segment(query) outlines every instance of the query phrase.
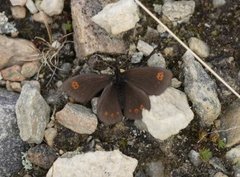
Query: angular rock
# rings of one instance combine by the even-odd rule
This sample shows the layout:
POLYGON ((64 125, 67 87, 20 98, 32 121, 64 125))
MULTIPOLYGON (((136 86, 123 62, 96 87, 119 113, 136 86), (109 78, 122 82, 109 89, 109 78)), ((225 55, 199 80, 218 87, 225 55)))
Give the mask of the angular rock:
POLYGON ((12 9, 11 10, 13 18, 18 19, 20 19, 25 18, 26 14, 26 8, 24 7, 18 6, 14 6, 10 8, 12 9))
POLYGON ((20 94, 21 90, 21 84, 18 82, 10 82, 9 85, 11 89, 12 90, 16 92, 19 92, 20 94))
POLYGON ((51 148, 44 144, 40 144, 42 145, 38 145, 29 149, 27 153, 27 159, 33 164, 45 169, 49 169, 51 167, 53 163, 57 158, 56 152, 51 148))
POLYGON ((55 137, 57 136, 57 129, 55 128, 49 128, 45 130, 45 139, 47 144, 51 147, 53 146, 55 137))
POLYGON ((64 0, 43 0, 40 6, 40 7, 46 14, 50 16, 57 15, 61 14, 64 6, 64 0))
POLYGON ((176 89, 170 87, 162 94, 158 96, 150 96, 151 107, 150 111, 146 110, 143 110, 142 115, 142 121, 145 123, 150 134, 154 137, 161 140, 164 140, 168 138, 173 135, 177 134, 179 131, 187 126, 193 118, 194 115, 189 106, 187 100, 186 95, 182 92, 176 89))
POLYGON ((154 48, 152 46, 145 42, 141 40, 139 40, 137 45, 137 49, 141 52, 146 56, 148 56, 153 52, 154 48))
POLYGON ((229 150, 226 154, 226 159, 230 161, 233 165, 238 165, 240 168, 240 145, 237 146, 229 150))
POLYGON ((143 57, 143 53, 142 52, 138 52, 133 54, 131 59, 131 63, 136 64, 136 63, 140 63, 143 57))
POLYGON ((21 73, 21 66, 17 65, 16 65, 9 67, 1 71, 1 74, 4 80, 11 81, 21 81, 25 80, 25 78, 21 73))
POLYGON ((190 18, 194 12, 195 6, 195 2, 192 0, 188 1, 184 1, 185 0, 181 1, 168 1, 163 5, 162 10, 163 15, 167 17, 170 21, 179 23, 188 22, 190 18))
POLYGON ((31 13, 34 14, 38 12, 38 10, 34 2, 32 1, 34 0, 27 0, 26 5, 26 6, 31 13))
POLYGON ((159 67, 166 68, 166 64, 165 59, 160 52, 159 53, 155 53, 152 55, 151 56, 148 60, 147 63, 148 66, 153 67, 159 67))
POLYGON ((69 154, 73 157, 63 157, 59 158, 55 161, 45 177, 59 177, 63 176, 66 177, 79 176, 84 177, 97 176, 95 175, 104 177, 106 176, 113 177, 133 177, 133 173, 138 163, 136 159, 127 156, 123 154, 118 150, 114 150, 116 151, 111 151, 107 152, 103 151, 90 152, 83 154, 73 155, 69 154))
POLYGON ((27 148, 27 144, 22 141, 19 135, 19 131, 17 127, 17 123, 15 113, 15 105, 19 95, 13 92, 9 92, 5 90, 0 88, 0 158, 0 176, 5 177, 9 177, 14 173, 18 171, 22 168, 21 157, 22 156, 21 152, 24 152, 27 148))
POLYGON ((50 116, 50 108, 39 92, 39 83, 35 82, 26 82, 23 87, 19 98, 16 105, 16 111, 17 121, 20 132, 20 137, 21 135, 22 140, 26 141, 29 143, 34 143, 38 144, 42 142, 44 136, 44 132, 47 124, 49 122, 50 116))
MULTIPOLYGON (((12 34, 17 33, 17 29, 15 28, 15 24, 14 24, 10 22, 8 22, 8 19, 3 11, 2 14, 0 11, 0 34, 7 34, 11 33, 12 34)), ((0 46, 2 45, 1 43, 1 39, 0 42, 0 46)), ((1 55, 0 58, 1 60, 1 55)), ((1 48, 0 50, 1 52, 1 48)), ((0 68, 1 70, 1 66, 0 68)))
POLYGON ((193 104, 193 108, 199 116, 203 125, 208 126, 212 124, 214 120, 216 120, 221 112, 221 105, 217 95, 216 89, 216 85, 215 83, 205 71, 201 65, 198 62, 194 60, 194 58, 190 53, 186 52, 183 57, 184 67, 184 90, 193 104))
POLYGON ((97 24, 103 28, 109 33, 115 35, 116 35, 129 30, 135 27, 135 24, 139 21, 138 10, 137 4, 132 0, 121 0, 114 3, 112 3, 105 6, 102 11, 101 11, 91 19, 97 24))
POLYGON ((71 129, 71 130, 80 134, 91 134, 96 130, 98 122, 96 115, 91 112, 90 109, 87 108, 81 105, 68 103, 62 110, 56 113, 56 120, 61 124, 67 128, 71 129))
POLYGON ((182 84, 183 83, 176 78, 172 78, 171 82, 171 86, 174 88, 179 88, 182 84))
POLYGON ((125 45, 123 40, 111 37, 107 34, 107 32, 92 21, 91 18, 99 12, 103 5, 98 1, 76 0, 72 0, 71 3, 73 27, 74 29, 74 34, 75 48, 76 54, 78 58, 86 57, 87 56, 97 52, 103 53, 118 54, 122 54, 126 53, 127 49, 125 45))
POLYGON ((14 6, 24 6, 25 5, 27 0, 10 0, 10 1, 13 7, 14 6))
POLYGON ((21 74, 26 78, 30 78, 34 76, 39 70, 40 66, 40 64, 37 60, 37 62, 28 62, 24 64, 23 65, 21 70, 21 74))
POLYGON ((29 41, 22 39, 14 39, 6 37, 7 36, 0 35, 0 70, 4 68, 4 67, 8 67, 14 65, 22 64, 27 61, 32 61, 38 59, 40 55, 38 51, 35 47, 33 43, 29 41))
POLYGON ((203 41, 197 38, 193 37, 191 37, 188 42, 189 44, 190 49, 191 49, 198 55, 201 57, 205 58, 209 56, 210 50, 207 44, 203 41))
POLYGON ((240 143, 240 127, 239 129, 240 121, 240 101, 238 100, 236 100, 230 105, 229 106, 225 112, 221 117, 221 125, 220 129, 223 130, 229 130, 222 133, 223 138, 226 138, 226 146, 229 147, 233 146, 239 143, 240 143))

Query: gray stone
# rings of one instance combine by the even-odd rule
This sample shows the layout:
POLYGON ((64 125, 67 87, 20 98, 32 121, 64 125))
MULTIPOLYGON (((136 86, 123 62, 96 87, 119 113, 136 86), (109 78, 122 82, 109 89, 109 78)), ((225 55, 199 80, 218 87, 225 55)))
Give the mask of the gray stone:
POLYGON ((154 10, 158 15, 161 15, 162 11, 162 5, 160 4, 153 4, 154 10))
POLYGON ((74 35, 75 49, 77 57, 82 59, 82 58, 97 52, 101 53, 122 54, 127 53, 127 48, 123 40, 112 37, 103 29, 96 24, 91 20, 92 16, 93 16, 102 9, 103 5, 99 1, 77 0, 72 0, 71 3, 72 21, 73 25, 74 35))
POLYGON ((164 140, 168 138, 173 135, 177 134, 180 130, 188 126, 188 125, 193 118, 194 115, 189 106, 187 100, 186 95, 182 92, 176 89, 169 87, 165 92, 158 96, 150 96, 151 108, 149 111, 144 109, 142 113, 142 121, 145 123, 150 134, 154 137, 161 140, 164 140))
POLYGON ((164 168, 165 170, 163 163, 160 161, 156 161, 158 162, 151 162, 147 164, 147 168, 145 169, 147 176, 154 177, 162 177, 166 176, 164 174, 164 168))
POLYGON ((26 6, 31 13, 34 14, 38 12, 38 10, 34 2, 32 1, 34 0, 27 0, 26 5, 26 6))
POLYGON ((190 53, 186 52, 183 57, 184 65, 184 90, 187 95, 193 104, 193 108, 199 116, 201 120, 201 123, 206 126, 212 125, 214 120, 216 120, 221 112, 221 105, 217 95, 215 82, 213 81, 203 68, 198 62, 194 60, 194 58, 190 53))
POLYGON ((75 155, 74 154, 59 158, 55 161, 53 165, 47 173, 46 177, 61 177, 59 176, 70 177, 76 176, 87 177, 96 176, 107 177, 133 177, 133 173, 137 165, 138 161, 135 159, 127 156, 123 154, 118 150, 109 151, 108 152, 102 151, 98 151, 75 155))
POLYGON ((22 139, 22 140, 26 141, 29 143, 36 143, 38 144, 42 142, 44 136, 44 132, 47 124, 49 122, 50 116, 50 108, 46 102, 41 95, 39 89, 39 83, 32 81, 34 82, 29 82, 25 83, 23 87, 19 98, 16 105, 16 113, 18 126, 20 130, 20 135, 22 139))
POLYGON ((209 56, 210 50, 207 44, 203 41, 197 38, 193 37, 191 37, 188 42, 189 44, 190 49, 191 49, 199 56, 205 58, 209 56))
POLYGON ((56 119, 59 123, 65 127, 70 129, 75 132, 81 134, 91 134, 96 130, 98 122, 96 115, 91 112, 91 110, 81 105, 76 104, 68 103, 62 110, 56 113, 56 119))
MULTIPOLYGON (((17 29, 16 29, 14 24, 9 22, 8 23, 8 18, 6 16, 4 12, 0 12, 0 34, 4 34, 15 33, 17 32, 17 29)), ((0 44, 1 46, 1 42, 0 40, 0 44)))
POLYGON ((215 173, 213 177, 229 177, 221 172, 217 172, 216 175, 215 173))
POLYGON ((133 54, 131 59, 131 63, 136 64, 136 63, 140 63, 143 57, 143 53, 142 52, 138 52, 133 54))
POLYGON ((159 53, 155 53, 152 55, 151 56, 148 60, 147 63, 148 66, 153 67, 159 67, 166 68, 166 64, 165 59, 160 52, 159 53))
POLYGON ((227 173, 227 170, 222 162, 219 158, 215 157, 214 157, 209 160, 209 164, 211 164, 214 168, 224 172, 227 173))
POLYGON ((5 177, 9 177, 15 172, 16 172, 22 168, 21 161, 21 152, 25 151, 27 147, 27 144, 22 141, 19 135, 19 131, 17 127, 17 123, 15 113, 15 105, 19 95, 13 92, 9 92, 5 90, 0 88, 0 158, 0 176, 5 177))
POLYGON ((170 21, 179 23, 188 22, 190 18, 194 12, 195 6, 195 2, 193 0, 187 1, 182 0, 184 1, 172 1, 174 2, 169 1, 163 4, 162 11, 163 15, 167 17, 170 21))
POLYGON ((20 19, 25 18, 26 14, 26 8, 24 7, 18 6, 14 6, 10 8, 12 9, 11 10, 13 18, 18 19, 20 19))
POLYGON ((191 150, 188 155, 189 158, 192 164, 197 167, 202 163, 202 161, 200 157, 200 154, 194 150, 191 150))
POLYGON ((179 88, 182 84, 183 83, 176 78, 172 78, 171 85, 171 86, 175 88, 179 88))
POLYGON ((152 46, 145 42, 141 40, 139 40, 137 45, 137 49, 145 55, 143 56, 148 56, 153 52, 154 48, 152 46))
POLYGON ((226 0, 212 0, 213 6, 214 8, 218 8, 225 5, 226 4, 226 0))
POLYGON ((239 143, 240 143, 240 127, 239 129, 240 121, 240 102, 239 100, 235 100, 231 105, 229 105, 225 112, 221 117, 221 124, 220 131, 223 130, 227 130, 222 133, 223 138, 227 137, 226 138, 226 146, 229 147, 233 146, 239 143))
POLYGON ((237 146, 229 150, 226 154, 226 159, 230 161, 233 165, 237 165, 240 169, 240 145, 237 146))
POLYGON ((111 3, 105 6, 102 11, 101 11, 91 19, 97 24, 103 28, 109 33, 115 35, 116 35, 129 30, 135 27, 135 25, 139 20, 140 19, 138 15, 138 9, 137 5, 134 0, 120 0, 115 3, 111 3))
POLYGON ((41 4, 40 5, 41 10, 43 10, 46 14, 50 16, 57 15, 61 14, 64 6, 64 0, 43 0, 41 4))

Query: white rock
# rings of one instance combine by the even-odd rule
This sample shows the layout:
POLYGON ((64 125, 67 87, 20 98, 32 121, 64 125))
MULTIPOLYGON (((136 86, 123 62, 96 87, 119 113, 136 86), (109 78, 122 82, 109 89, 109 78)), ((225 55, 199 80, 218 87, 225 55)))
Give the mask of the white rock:
POLYGON ((20 135, 22 139, 23 140, 28 142, 29 143, 35 143, 39 144, 42 142, 44 135, 44 131, 50 118, 50 108, 41 95, 39 91, 39 87, 40 87, 39 83, 32 81, 34 82, 29 82, 25 83, 22 89, 19 99, 17 100, 16 107, 17 124, 20 131, 20 135))
POLYGON ((232 164, 237 165, 235 164, 240 164, 240 145, 239 145, 235 147, 230 150, 226 153, 226 159, 230 161, 232 164))
POLYGON ((138 161, 135 159, 127 156, 123 154, 118 150, 117 150, 107 152, 103 151, 89 152, 84 154, 72 155, 72 157, 66 158, 62 157, 57 159, 47 173, 46 177, 133 177, 133 173, 137 165, 138 161))
POLYGON ((13 18, 18 19, 20 19, 25 18, 26 14, 26 10, 25 7, 19 6, 14 6, 10 8, 12 9, 11 10, 13 18))
POLYGON ((161 15, 162 9, 162 5, 158 4, 153 4, 154 10, 158 15, 161 15))
POLYGON ((152 55, 151 56, 148 60, 147 63, 148 66, 153 67, 159 67, 166 68, 166 64, 165 59, 160 52, 158 53, 156 53, 152 55))
POLYGON ((162 8, 162 11, 163 15, 167 17, 170 21, 179 23, 188 22, 190 18, 194 12, 195 6, 195 2, 192 0, 190 1, 172 1, 174 2, 169 1, 164 4, 162 8))
POLYGON ((141 52, 137 52, 133 54, 131 59, 131 63, 136 64, 136 63, 140 63, 143 57, 143 53, 141 52))
POLYGON ((40 7, 44 12, 50 16, 57 15, 61 14, 64 6, 64 0, 43 0, 40 6, 40 7))
POLYGON ((184 67, 184 90, 193 104, 193 108, 195 111, 199 116, 201 120, 201 122, 204 126, 208 126, 213 124, 213 121, 217 119, 221 112, 221 105, 219 100, 218 97, 216 89, 216 84, 206 72, 203 68, 194 58, 189 52, 186 52, 183 57, 184 67))
POLYGON ((156 138, 162 140, 164 140, 168 138, 173 135, 177 134, 179 131, 187 126, 193 118, 194 115, 189 106, 187 100, 186 95, 182 92, 176 89, 170 87, 162 94, 158 96, 150 96, 151 107, 150 111, 146 110, 143 110, 142 116, 143 115, 142 121, 145 123, 150 134, 156 138))
POLYGON ((139 40, 137 45, 137 49, 141 52, 146 56, 149 56, 152 52, 154 49, 152 46, 145 42, 141 40, 139 40))
POLYGON ((24 6, 25 5, 27 0, 10 0, 10 1, 13 7, 14 6, 24 6))
POLYGON ((52 18, 50 17, 42 11, 40 11, 40 12, 33 15, 32 17, 34 21, 39 22, 45 24, 45 23, 50 24, 52 23, 52 18))
POLYGON ((176 78, 172 78, 171 85, 171 86, 175 88, 179 88, 181 85, 183 83, 176 78))
POLYGON ((216 8, 220 7, 226 4, 226 1, 224 0, 213 0, 212 3, 213 3, 213 7, 216 8))
POLYGON ((92 18, 93 21, 97 24, 103 28, 109 33, 115 35, 116 35, 134 28, 135 24, 139 21, 138 10, 136 3, 132 0, 120 0, 120 1, 106 5, 103 10, 93 17, 92 18))
POLYGON ((96 115, 91 112, 90 109, 87 108, 83 106, 76 104, 68 103, 62 110, 56 113, 56 119, 59 123, 75 132, 79 133, 80 134, 90 134, 94 132, 96 130, 98 122, 96 115))
POLYGON ((32 0, 27 0, 26 5, 26 6, 31 13, 34 14, 38 12, 38 10, 35 4, 32 0))
POLYGON ((191 37, 188 42, 189 44, 190 49, 191 49, 195 52, 201 57, 205 58, 209 56, 209 52, 210 52, 208 45, 206 43, 199 39, 194 37, 191 37))
POLYGON ((162 25, 159 24, 157 27, 157 30, 160 34, 166 32, 166 30, 163 26, 162 28, 162 25))

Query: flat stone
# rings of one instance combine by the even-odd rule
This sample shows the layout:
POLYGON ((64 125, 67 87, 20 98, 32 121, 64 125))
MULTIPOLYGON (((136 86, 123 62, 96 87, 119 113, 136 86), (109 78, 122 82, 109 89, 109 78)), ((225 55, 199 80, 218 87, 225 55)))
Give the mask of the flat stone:
POLYGON ((43 10, 46 14, 50 16, 57 15, 61 14, 64 6, 64 0, 43 0, 40 6, 41 10, 43 10))
POLYGON ((118 150, 109 151, 108 152, 102 151, 98 151, 75 155, 73 154, 67 154, 71 157, 64 157, 58 158, 48 172, 46 177, 70 177, 77 176, 86 177, 97 176, 95 175, 105 177, 105 176, 114 177, 133 177, 133 173, 137 165, 138 161, 135 159, 127 156, 123 154, 118 150))
POLYGON ((40 144, 42 141, 44 136, 44 132, 47 124, 49 122, 50 116, 50 108, 46 102, 41 95, 39 89, 39 83, 32 81, 31 82, 27 82, 23 85, 21 93, 16 105, 16 113, 18 126, 20 131, 20 135, 22 139, 23 140, 28 142, 29 143, 33 143, 40 144))
POLYGON ((226 146, 229 147, 233 146, 239 143, 240 143, 240 127, 239 129, 240 121, 240 101, 236 100, 230 105, 228 107, 225 112, 221 117, 221 125, 220 130, 227 130, 229 131, 224 131, 224 133, 222 133, 223 138, 226 138, 226 146))
POLYGON ((30 78, 34 76, 39 70, 40 66, 40 63, 37 61, 33 62, 28 62, 24 64, 23 65, 21 70, 21 74, 26 78, 30 78))
POLYGON ((40 54, 32 42, 28 41, 24 39, 14 39, 1 35, 0 36, 0 70, 4 68, 4 67, 8 67, 13 65, 17 65, 25 63, 27 61, 32 61, 38 59, 40 54))
POLYGON ((14 6, 24 6, 25 5, 27 0, 10 0, 10 1, 13 7, 14 6))
POLYGON ((19 131, 17 125, 16 117, 15 112, 15 105, 17 100, 19 96, 19 94, 12 92, 10 92, 0 88, 0 158, 0 176, 5 177, 9 177, 13 175, 11 174, 18 172, 22 167, 22 161, 21 156, 23 155, 20 153, 26 151, 27 147, 27 144, 22 141, 19 135, 19 131))
POLYGON ((98 122, 96 115, 91 112, 91 110, 83 106, 76 104, 68 103, 62 110, 56 113, 56 119, 59 123, 67 128, 68 128, 77 133, 82 134, 91 134, 96 130, 98 122))
POLYGON ((81 59, 87 56, 97 52, 101 53, 118 54, 122 54, 126 53, 127 49, 123 40, 119 39, 109 36, 107 32, 92 21, 91 18, 99 12, 103 5, 98 0, 94 1, 82 0, 71 0, 72 19, 74 34, 75 49, 77 57, 81 59))
POLYGON ((188 104, 186 95, 182 92, 176 89, 169 87, 165 92, 158 96, 150 96, 151 107, 150 111, 146 110, 143 110, 142 115, 142 121, 145 123, 150 134, 154 137, 161 140, 164 140, 168 138, 173 135, 177 134, 181 130, 188 126, 188 125, 193 118, 194 115, 190 108, 188 104))
POLYGON ((26 17, 26 8, 21 6, 14 6, 10 8, 12 9, 11 10, 13 18, 17 19, 21 19, 26 17))
POLYGON ((181 1, 168 1, 163 5, 162 10, 163 15, 167 17, 170 21, 179 23, 188 22, 190 18, 194 12, 195 6, 195 2, 192 0, 188 1, 184 1, 185 0, 181 1))
POLYGON ((221 112, 221 105, 219 100, 218 97, 216 89, 216 84, 206 72, 203 68, 194 58, 190 53, 186 52, 183 57, 184 67, 184 90, 193 104, 193 108, 195 111, 199 116, 201 120, 202 125, 207 126, 213 125, 213 121, 217 119, 221 112))
POLYGON ((145 55, 143 56, 148 56, 153 52, 154 48, 152 46, 145 42, 141 40, 139 40, 137 45, 137 49, 145 55))
POLYGON ((42 145, 38 145, 29 149, 27 153, 27 159, 33 164, 45 169, 49 169, 51 167, 53 163, 57 158, 56 152, 51 148, 44 144, 40 144, 42 145))
POLYGON ((160 52, 159 53, 155 53, 152 55, 151 56, 148 60, 147 63, 148 66, 153 67, 159 67, 166 68, 166 63, 165 59, 160 52))
POLYGON ((109 33, 115 35, 116 35, 129 30, 135 27, 135 24, 139 21, 138 10, 137 4, 132 0, 120 0, 115 3, 111 3, 105 6, 102 11, 101 11, 91 19, 97 24, 103 28, 109 33))
POLYGON ((233 165, 238 165, 236 166, 240 167, 240 145, 237 146, 229 150, 226 154, 226 159, 230 161, 233 165))
POLYGON ((31 13, 34 14, 38 12, 38 10, 34 2, 32 1, 34 0, 27 0, 26 5, 26 6, 31 13))
POLYGON ((193 37, 191 37, 188 42, 189 44, 190 49, 191 49, 199 56, 205 58, 209 56, 210 50, 207 44, 203 41, 197 38, 193 37))
POLYGON ((1 70, 1 74, 4 80, 11 81, 21 81, 25 80, 25 78, 21 73, 21 66, 17 65, 15 65, 10 67, 9 67, 5 69, 1 70))

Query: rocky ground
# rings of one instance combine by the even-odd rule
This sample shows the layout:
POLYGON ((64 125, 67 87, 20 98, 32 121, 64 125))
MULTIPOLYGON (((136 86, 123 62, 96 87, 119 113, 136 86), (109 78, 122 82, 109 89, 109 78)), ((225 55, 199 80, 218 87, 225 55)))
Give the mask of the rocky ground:
MULTIPOLYGON (((70 176, 88 176, 183 177, 240 177, 240 127, 240 101, 190 54, 132 0, 101 0, 93 1, 83 0, 59 1, 51 0, 34 1, 30 0, 0 0, 0 141, 0 177, 17 177, 70 176), (163 94, 156 96, 150 96, 151 110, 142 112, 142 119, 136 121, 124 120, 113 125, 107 126, 99 120, 96 115, 97 98, 93 98, 91 102, 84 105, 77 104, 73 98, 69 98, 61 90, 62 83, 68 78, 81 73, 111 74, 116 64, 123 70, 145 66, 156 66, 166 68, 172 71, 173 75, 172 84, 163 94)), ((142 2, 151 11, 215 71, 239 93, 240 89, 239 85, 240 31, 240 4, 238 0, 213 0, 207 1, 201 0, 179 1, 143 0, 142 2)))

